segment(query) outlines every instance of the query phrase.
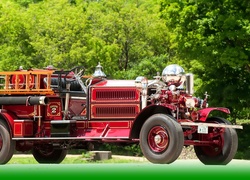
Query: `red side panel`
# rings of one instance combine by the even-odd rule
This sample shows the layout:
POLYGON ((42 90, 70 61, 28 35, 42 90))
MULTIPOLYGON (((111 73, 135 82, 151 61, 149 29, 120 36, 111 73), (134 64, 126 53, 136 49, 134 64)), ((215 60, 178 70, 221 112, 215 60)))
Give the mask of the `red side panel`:
POLYGON ((33 121, 31 120, 14 120, 14 137, 26 137, 33 136, 33 121))
POLYGON ((130 132, 132 121, 104 121, 106 122, 100 121, 80 121, 82 122, 77 122, 78 137, 95 138, 128 138, 130 132))

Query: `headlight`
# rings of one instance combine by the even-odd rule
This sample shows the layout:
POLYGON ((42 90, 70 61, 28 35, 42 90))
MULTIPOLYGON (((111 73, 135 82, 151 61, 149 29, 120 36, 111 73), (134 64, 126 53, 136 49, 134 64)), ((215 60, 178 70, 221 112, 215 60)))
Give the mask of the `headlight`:
POLYGON ((176 86, 174 85, 170 85, 169 88, 169 90, 173 92, 174 91, 176 90, 176 86))
POLYGON ((185 103, 186 107, 189 108, 194 108, 195 106, 195 100, 192 98, 186 98, 185 103))
POLYGON ((146 78, 142 76, 138 76, 135 80, 135 86, 138 88, 142 89, 146 89, 148 84, 148 82, 147 78, 146 78))
POLYGON ((162 79, 165 83, 172 84, 173 84, 178 87, 183 84, 183 81, 184 83, 186 77, 183 75, 185 74, 184 69, 180 66, 176 64, 172 64, 167 66, 166 66, 162 72, 162 79))

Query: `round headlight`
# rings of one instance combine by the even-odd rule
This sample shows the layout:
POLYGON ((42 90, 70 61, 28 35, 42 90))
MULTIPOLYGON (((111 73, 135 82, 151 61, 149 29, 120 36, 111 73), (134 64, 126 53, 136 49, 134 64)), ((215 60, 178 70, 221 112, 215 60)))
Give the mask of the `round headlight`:
POLYGON ((184 74, 185 74, 185 73, 184 69, 180 66, 176 64, 172 64, 167 66, 166 66, 162 72, 162 80, 167 83, 170 82, 172 83, 170 84, 176 84, 174 85, 178 86, 184 82, 182 81, 185 79, 182 79, 184 74), (181 80, 182 82, 180 82, 181 80))
POLYGON ((167 75, 172 76, 183 75, 185 73, 184 69, 180 66, 176 64, 172 64, 167 66, 166 66, 163 71, 162 74, 162 76, 169 76, 167 75))

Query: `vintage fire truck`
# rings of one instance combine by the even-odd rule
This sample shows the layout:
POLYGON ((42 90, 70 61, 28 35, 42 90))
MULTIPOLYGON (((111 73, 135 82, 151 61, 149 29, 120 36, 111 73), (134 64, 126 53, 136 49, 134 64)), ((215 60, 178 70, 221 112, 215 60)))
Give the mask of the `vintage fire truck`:
POLYGON ((150 79, 143 76, 139 76, 133 80, 114 80, 107 78, 101 65, 99 63, 91 76, 85 75, 85 67, 78 67, 68 70, 57 70, 53 68, 41 69, 34 69, 0 72, 0 164, 7 164, 15 152, 31 152, 38 163, 58 163, 62 162, 70 149, 84 149, 91 150, 96 143, 117 143, 124 145, 138 143, 143 154, 150 162, 155 163, 168 164, 174 162, 180 155, 184 146, 193 146, 196 155, 201 162, 208 165, 225 165, 233 159, 237 151, 238 145, 238 138, 236 129, 242 129, 241 125, 234 125, 222 117, 211 116, 211 111, 218 111, 229 114, 229 109, 222 107, 209 107, 207 102, 208 94, 205 93, 204 100, 193 96, 194 77, 192 73, 185 74, 184 68, 176 64, 169 65, 160 73, 150 79))

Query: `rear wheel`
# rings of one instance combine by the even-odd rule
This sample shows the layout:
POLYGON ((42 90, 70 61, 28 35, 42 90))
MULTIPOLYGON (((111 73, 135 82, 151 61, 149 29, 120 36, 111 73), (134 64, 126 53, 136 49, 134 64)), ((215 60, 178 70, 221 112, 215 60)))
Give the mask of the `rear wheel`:
POLYGON ((53 163, 57 164, 62 162, 66 156, 67 154, 67 150, 63 149, 56 149, 51 145, 46 145, 48 146, 44 146, 34 147, 32 151, 33 156, 36 160, 37 162, 42 163, 53 163))
POLYGON ((15 147, 15 141, 12 140, 11 137, 10 133, 7 127, 4 123, 0 121, 0 164, 6 164, 12 157, 14 153, 15 147))
MULTIPOLYGON (((237 151, 238 145, 238 137, 235 129, 229 128, 225 128, 225 132, 221 135, 214 137, 212 140, 220 142, 215 145, 211 146, 194 146, 194 149, 196 154, 198 158, 203 164, 210 165, 225 165, 229 163, 234 157, 237 151)), ((207 119, 207 122, 212 123, 232 124, 230 122, 222 118, 216 117, 212 117, 207 119)))
POLYGON ((171 117, 167 115, 163 114, 155 114, 148 118, 144 124, 141 130, 140 135, 140 146, 143 153, 146 158, 152 163, 167 164, 174 162, 179 156, 182 151, 184 143, 184 138, 182 128, 180 124, 171 117))

